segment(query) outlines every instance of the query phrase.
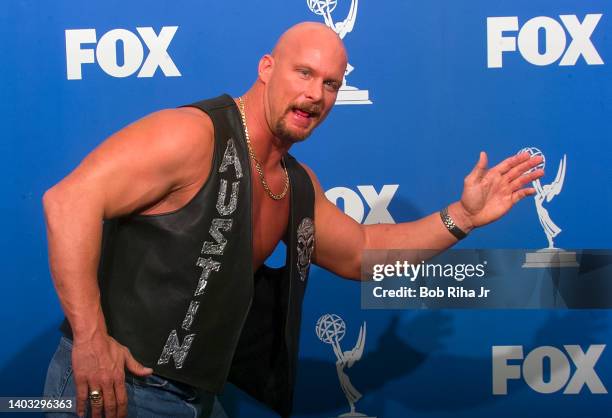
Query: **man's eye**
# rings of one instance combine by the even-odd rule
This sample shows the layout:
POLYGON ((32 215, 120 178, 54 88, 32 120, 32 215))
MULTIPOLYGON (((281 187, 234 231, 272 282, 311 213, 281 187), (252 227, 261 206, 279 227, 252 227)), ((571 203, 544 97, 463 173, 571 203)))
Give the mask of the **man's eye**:
POLYGON ((306 69, 299 69, 298 72, 303 76, 308 76, 310 75, 310 71, 306 69))
POLYGON ((339 85, 337 82, 333 81, 326 81, 325 83, 326 87, 330 89, 331 90, 336 91, 339 89, 339 85))

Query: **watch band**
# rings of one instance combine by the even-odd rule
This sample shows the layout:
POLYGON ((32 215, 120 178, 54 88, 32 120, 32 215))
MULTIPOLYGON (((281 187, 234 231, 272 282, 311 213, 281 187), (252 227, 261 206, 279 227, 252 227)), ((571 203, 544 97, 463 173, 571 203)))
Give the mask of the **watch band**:
POLYGON ((440 212, 440 216, 443 223, 449 232, 459 240, 464 238, 468 235, 457 226, 452 218, 448 212, 448 207, 444 207, 440 212))

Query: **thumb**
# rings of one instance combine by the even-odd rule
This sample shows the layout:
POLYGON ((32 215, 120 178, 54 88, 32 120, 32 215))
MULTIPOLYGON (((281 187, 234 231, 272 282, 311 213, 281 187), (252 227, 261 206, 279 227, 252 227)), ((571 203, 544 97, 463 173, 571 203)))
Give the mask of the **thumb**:
POLYGON ((480 180, 486 174, 487 170, 488 158, 486 152, 480 151, 479 159, 469 176, 476 180, 480 180))
POLYGON ((125 360, 125 365, 128 370, 133 374, 139 376, 145 376, 150 375, 153 371, 153 369, 144 366, 132 357, 131 353, 128 351, 126 351, 125 360))

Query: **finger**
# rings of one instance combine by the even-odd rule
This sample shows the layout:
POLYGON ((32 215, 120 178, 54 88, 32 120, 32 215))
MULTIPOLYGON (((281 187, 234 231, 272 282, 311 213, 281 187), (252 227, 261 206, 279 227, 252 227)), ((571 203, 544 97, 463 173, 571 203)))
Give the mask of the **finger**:
POLYGON ((503 161, 490 170, 498 172, 501 174, 505 174, 510 170, 516 165, 528 160, 530 158, 530 154, 526 152, 521 153, 516 155, 508 158, 503 161))
POLYGON ((112 403, 111 405, 105 404, 105 418, 120 416, 125 418, 125 413, 121 415, 120 410, 121 408, 126 409, 127 405, 127 396, 125 388, 125 374, 122 369, 114 373, 113 380, 109 383, 110 389, 114 390, 113 396, 111 399, 112 403), (110 409, 110 415, 108 410, 110 409))
POLYGON ((104 418, 116 418, 116 401, 113 381, 109 379, 104 381, 102 386, 103 400, 104 418))
POLYGON ((514 192, 512 195, 512 200, 514 205, 515 204, 524 198, 528 196, 534 195, 536 192, 534 188, 524 188, 514 192))
POLYGON ((125 348, 125 365, 128 370, 133 374, 139 376, 145 376, 149 375, 153 373, 153 369, 144 366, 136 360, 134 359, 129 350, 129 349, 125 348))
POLYGON ((87 380, 79 376, 75 375, 76 394, 77 400, 77 414, 81 417, 85 416, 85 411, 88 400, 88 387, 87 380))
POLYGON ((116 380, 114 386, 115 390, 115 394, 117 405, 117 418, 123 418, 127 416, 128 402, 127 393, 125 385, 125 376, 120 380, 116 380))
POLYGON ((106 401, 105 396, 106 394, 103 388, 103 385, 98 382, 89 381, 88 387, 89 391, 96 390, 100 391, 102 395, 102 403, 93 403, 88 398, 89 406, 91 412, 92 418, 102 418, 102 412, 104 405, 106 401))
POLYGON ((540 169, 531 173, 520 176, 510 183, 511 190, 513 191, 517 190, 539 178, 541 178, 544 174, 544 170, 540 169))
POLYGON ((510 182, 517 178, 517 177, 521 176, 541 163, 544 159, 540 156, 529 158, 529 159, 523 162, 522 162, 515 166, 504 175, 505 179, 510 182))
POLYGON ((480 151, 479 159, 472 171, 467 177, 466 180, 478 181, 483 178, 487 171, 488 158, 486 153, 484 151, 480 151))

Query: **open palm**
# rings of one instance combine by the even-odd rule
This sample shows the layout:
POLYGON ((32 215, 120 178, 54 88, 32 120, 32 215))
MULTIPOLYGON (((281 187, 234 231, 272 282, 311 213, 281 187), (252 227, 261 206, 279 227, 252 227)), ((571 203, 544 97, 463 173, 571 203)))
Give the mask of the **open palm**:
POLYGON ((479 160, 473 170, 465 179, 463 192, 461 198, 461 203, 466 213, 471 220, 474 227, 483 226, 498 219, 510 210, 512 206, 525 197, 536 193, 534 187, 523 187, 544 175, 544 171, 540 169, 532 170, 543 161, 539 156, 531 158, 529 154, 525 152, 506 159, 491 169, 487 168, 488 159, 485 152, 481 152, 479 160))

